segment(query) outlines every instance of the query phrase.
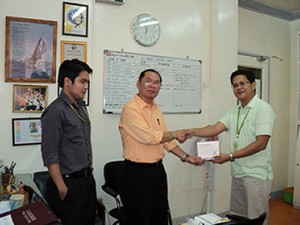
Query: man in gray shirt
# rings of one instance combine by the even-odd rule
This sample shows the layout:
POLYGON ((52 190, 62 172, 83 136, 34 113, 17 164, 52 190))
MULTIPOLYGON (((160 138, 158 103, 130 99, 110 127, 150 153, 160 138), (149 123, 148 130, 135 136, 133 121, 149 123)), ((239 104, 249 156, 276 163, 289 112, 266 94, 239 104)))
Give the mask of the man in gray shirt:
POLYGON ((88 89, 92 69, 85 63, 76 59, 64 61, 59 68, 58 83, 62 90, 58 98, 52 102, 42 115, 42 156, 44 164, 48 169, 50 177, 47 184, 47 192, 45 197, 50 207, 62 221, 63 225, 93 225, 94 223, 96 208, 96 189, 95 180, 92 173, 92 155, 90 137, 90 122, 88 113, 83 99, 88 89))

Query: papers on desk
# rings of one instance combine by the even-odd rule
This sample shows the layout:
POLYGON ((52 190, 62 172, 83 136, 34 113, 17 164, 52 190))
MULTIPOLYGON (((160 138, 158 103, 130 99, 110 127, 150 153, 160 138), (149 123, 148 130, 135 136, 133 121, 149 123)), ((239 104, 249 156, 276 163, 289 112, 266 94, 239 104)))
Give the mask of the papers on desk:
POLYGON ((214 156, 216 156, 220 154, 219 147, 219 141, 217 140, 214 140, 210 141, 201 141, 197 142, 197 148, 198 156, 199 156, 206 160, 213 160, 214 156))
POLYGON ((213 225, 219 223, 222 219, 221 217, 213 213, 207 213, 209 214, 200 215, 193 218, 195 219, 191 219, 186 223, 181 225, 213 225))
POLYGON ((10 201, 6 200, 8 201, 3 200, 5 201, 0 201, 0 214, 7 212, 11 210, 11 206, 10 201))
POLYGON ((14 225, 11 215, 7 215, 7 216, 0 218, 0 224, 3 225, 14 225))

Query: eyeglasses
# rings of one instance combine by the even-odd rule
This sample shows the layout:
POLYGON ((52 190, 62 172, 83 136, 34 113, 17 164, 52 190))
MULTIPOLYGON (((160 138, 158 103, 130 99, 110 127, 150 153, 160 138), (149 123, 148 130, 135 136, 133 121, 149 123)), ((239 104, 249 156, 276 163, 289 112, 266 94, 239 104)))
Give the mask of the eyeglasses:
POLYGON ((157 81, 151 82, 153 81, 145 81, 144 84, 146 86, 153 86, 157 87, 161 86, 161 82, 157 81))
POLYGON ((251 83, 248 81, 241 81, 238 83, 234 83, 232 86, 232 88, 236 89, 237 88, 240 86, 243 87, 248 83, 251 83))

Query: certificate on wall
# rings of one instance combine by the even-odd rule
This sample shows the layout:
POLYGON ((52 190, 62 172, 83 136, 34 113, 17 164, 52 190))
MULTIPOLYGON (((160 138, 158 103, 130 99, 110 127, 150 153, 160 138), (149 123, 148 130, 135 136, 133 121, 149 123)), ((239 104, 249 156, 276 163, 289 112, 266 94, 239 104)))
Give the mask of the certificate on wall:
POLYGON ((69 60, 76 59, 80 60, 84 62, 87 62, 87 43, 85 42, 67 41, 61 41, 61 62, 63 62, 65 60, 69 60))
POLYGON ((199 156, 206 160, 213 160, 215 156, 219 155, 220 154, 219 145, 219 140, 207 140, 205 141, 201 141, 197 142, 197 148, 198 156, 199 156))
POLYGON ((40 144, 41 142, 42 129, 41 124, 41 119, 39 118, 14 118, 12 119, 13 141, 13 146, 24 145, 29 145, 40 144))

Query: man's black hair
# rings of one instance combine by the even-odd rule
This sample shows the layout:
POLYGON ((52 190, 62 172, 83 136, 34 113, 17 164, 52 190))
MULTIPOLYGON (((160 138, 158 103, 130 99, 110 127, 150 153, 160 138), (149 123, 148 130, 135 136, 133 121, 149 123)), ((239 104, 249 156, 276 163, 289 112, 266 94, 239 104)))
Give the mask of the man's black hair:
POLYGON ((75 78, 83 71, 87 71, 90 75, 93 71, 86 63, 81 61, 77 59, 73 59, 71 60, 65 60, 60 66, 58 76, 58 83, 59 87, 63 88, 64 84, 64 78, 67 77, 74 83, 75 78))
POLYGON ((158 74, 158 75, 160 79, 160 83, 162 83, 162 78, 159 72, 153 69, 147 69, 143 71, 142 71, 139 76, 139 81, 140 83, 143 77, 144 77, 146 72, 153 72, 157 74, 158 74))
POLYGON ((249 82, 251 83, 255 82, 255 77, 253 73, 252 72, 252 71, 244 69, 239 69, 235 71, 231 74, 230 79, 232 85, 233 83, 232 84, 234 77, 238 76, 239 75, 243 75, 247 77, 247 80, 251 81, 249 82))

